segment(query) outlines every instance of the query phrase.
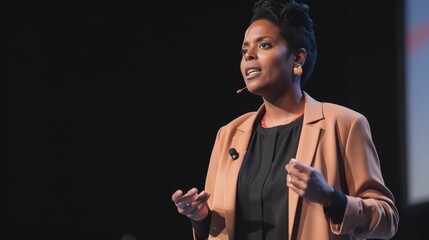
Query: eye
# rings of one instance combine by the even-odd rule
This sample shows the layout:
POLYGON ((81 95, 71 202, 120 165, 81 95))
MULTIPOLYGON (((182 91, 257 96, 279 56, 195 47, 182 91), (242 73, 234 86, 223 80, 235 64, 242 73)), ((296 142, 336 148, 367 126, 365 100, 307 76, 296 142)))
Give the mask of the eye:
POLYGON ((259 46, 259 48, 263 49, 267 49, 271 48, 272 45, 270 43, 262 42, 259 46))
POLYGON ((248 52, 248 50, 243 48, 242 50, 241 48, 241 54, 244 55, 248 52))

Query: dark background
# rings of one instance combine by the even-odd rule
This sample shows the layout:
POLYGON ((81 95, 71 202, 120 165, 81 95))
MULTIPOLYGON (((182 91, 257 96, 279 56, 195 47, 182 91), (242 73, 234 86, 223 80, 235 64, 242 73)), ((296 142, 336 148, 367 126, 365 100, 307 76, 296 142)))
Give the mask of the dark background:
MULTIPOLYGON (((178 213, 170 198, 175 189, 202 188, 212 145, 218 128, 239 115, 258 108, 261 100, 245 91, 238 95, 234 91, 244 86, 239 69, 241 42, 250 17, 253 1, 206 1, 196 2, 149 2, 137 5, 86 6, 17 7, 5 10, 4 61, 4 99, 3 122, 4 148, 2 206, 2 239, 120 239, 125 234, 132 234, 138 239, 191 239, 190 221, 178 213)), ((317 100, 335 102, 363 113, 371 124, 374 141, 378 150, 386 184, 395 195, 401 218, 398 233, 394 239, 422 239, 429 219, 427 209, 416 211, 405 207, 406 184, 403 131, 403 1, 336 1, 304 1, 310 3, 319 47, 319 57, 313 76, 304 89, 317 100)))

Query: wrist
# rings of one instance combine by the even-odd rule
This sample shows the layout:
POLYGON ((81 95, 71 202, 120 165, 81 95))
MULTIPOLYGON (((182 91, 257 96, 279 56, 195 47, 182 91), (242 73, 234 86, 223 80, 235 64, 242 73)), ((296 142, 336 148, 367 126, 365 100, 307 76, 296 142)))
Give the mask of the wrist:
POLYGON ((199 218, 192 219, 191 217, 192 222, 196 223, 197 224, 201 224, 209 220, 211 216, 211 211, 208 210, 207 215, 203 214, 205 215, 203 215, 199 218))
POLYGON ((208 216, 210 212, 208 208, 208 206, 204 206, 203 209, 200 210, 200 212, 190 219, 196 222, 202 222, 206 219, 207 219, 208 216))
POLYGON ((328 191, 327 197, 323 203, 322 205, 325 207, 330 207, 332 203, 333 195, 334 197, 334 192, 335 192, 333 187, 332 186, 329 192, 328 191))

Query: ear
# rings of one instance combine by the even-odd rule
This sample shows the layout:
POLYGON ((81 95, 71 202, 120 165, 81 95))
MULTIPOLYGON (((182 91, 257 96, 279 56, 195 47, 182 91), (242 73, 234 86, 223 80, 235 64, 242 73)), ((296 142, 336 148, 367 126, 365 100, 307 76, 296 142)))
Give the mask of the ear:
POLYGON ((303 66, 305 62, 307 56, 307 52, 306 52, 305 48, 301 48, 297 50, 294 57, 295 57, 294 61, 294 65, 298 65, 303 66))

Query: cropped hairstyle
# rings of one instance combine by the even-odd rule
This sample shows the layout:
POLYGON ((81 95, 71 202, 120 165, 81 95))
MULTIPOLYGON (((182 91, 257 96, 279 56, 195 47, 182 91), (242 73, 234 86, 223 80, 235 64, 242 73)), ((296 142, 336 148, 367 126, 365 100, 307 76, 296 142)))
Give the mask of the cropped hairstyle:
POLYGON ((286 41, 293 54, 299 49, 302 48, 306 49, 307 55, 306 61, 302 67, 303 69, 303 73, 301 77, 301 86, 302 88, 312 73, 316 62, 317 54, 317 46, 315 38, 315 34, 313 28, 313 22, 309 15, 309 5, 302 3, 298 3, 293 0, 259 0, 254 5, 253 12, 253 16, 251 19, 250 24, 259 19, 266 19, 279 26, 281 35, 286 41))

